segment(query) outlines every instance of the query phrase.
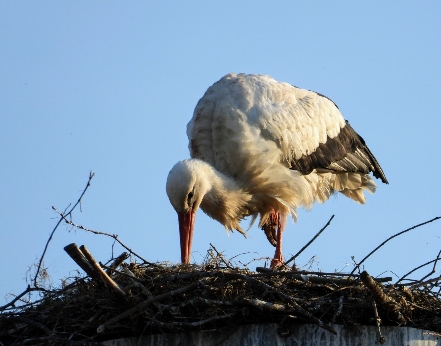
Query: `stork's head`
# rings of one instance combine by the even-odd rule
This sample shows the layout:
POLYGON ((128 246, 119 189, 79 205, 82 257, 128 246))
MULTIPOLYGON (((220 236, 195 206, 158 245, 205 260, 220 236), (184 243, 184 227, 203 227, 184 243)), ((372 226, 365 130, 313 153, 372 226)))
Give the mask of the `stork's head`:
POLYGON ((172 205, 178 214, 180 238, 181 250, 181 259, 182 263, 189 264, 192 245, 192 241, 194 228, 195 214, 201 203, 203 198, 209 189, 209 183, 204 174, 204 167, 205 163, 199 160, 189 159, 177 163, 171 170, 167 178, 166 189, 167 194, 172 205))

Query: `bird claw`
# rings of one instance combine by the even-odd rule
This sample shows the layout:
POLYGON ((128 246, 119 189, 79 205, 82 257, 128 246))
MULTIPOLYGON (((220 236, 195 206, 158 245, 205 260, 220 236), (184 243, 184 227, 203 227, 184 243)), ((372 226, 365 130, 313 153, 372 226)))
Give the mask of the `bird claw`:
POLYGON ((262 228, 264 231, 269 242, 270 242, 275 248, 277 244, 276 237, 276 229, 271 227, 264 227, 268 225, 265 224, 262 228))
POLYGON ((270 243, 275 247, 277 246, 277 230, 279 226, 279 217, 277 213, 273 211, 268 218, 268 220, 263 224, 262 229, 266 235, 267 238, 270 243))

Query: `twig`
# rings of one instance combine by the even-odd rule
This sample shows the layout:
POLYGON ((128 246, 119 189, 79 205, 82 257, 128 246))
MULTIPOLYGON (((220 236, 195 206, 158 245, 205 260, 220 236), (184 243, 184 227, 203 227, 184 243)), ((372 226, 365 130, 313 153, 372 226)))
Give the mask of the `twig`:
POLYGON ((389 241, 394 238, 400 235, 417 228, 440 219, 441 219, 441 217, 436 217, 430 220, 419 224, 400 232, 390 237, 383 242, 379 245, 373 250, 356 265, 351 273, 352 274, 359 268, 361 264, 375 252, 389 241))
POLYGON ((165 327, 184 328, 201 326, 201 325, 219 320, 232 317, 238 313, 237 311, 231 313, 223 315, 217 315, 204 320, 193 322, 163 322, 155 320, 153 323, 157 325, 165 327))
POLYGON ((332 323, 334 323, 336 319, 341 313, 343 309, 344 294, 343 296, 342 294, 339 298, 339 303, 338 308, 332 319, 332 323))
MULTIPOLYGON (((138 279, 135 276, 128 268, 124 267, 121 270, 121 274, 128 276, 133 285, 142 291, 142 292, 147 298, 151 298, 153 295, 147 288, 147 287, 140 283, 138 279)), ((153 306, 154 304, 158 309, 162 309, 163 307, 162 303, 157 302, 153 302, 153 306)))
POLYGON ((217 254, 220 259, 229 269, 233 269, 230 265, 224 258, 223 254, 218 251, 211 242, 210 245, 217 254))
POLYGON ((199 297, 196 297, 180 305, 182 306, 191 305, 202 303, 209 305, 235 306, 249 305, 257 308, 261 310, 267 310, 279 312, 291 312, 295 310, 285 305, 274 303, 268 302, 260 299, 254 298, 256 299, 242 298, 236 299, 232 301, 221 301, 199 297))
POLYGON ((36 273, 33 282, 34 286, 37 287, 37 279, 42 263, 50 242, 56 230, 62 221, 66 217, 64 216, 69 216, 81 201, 88 188, 90 185, 91 181, 95 174, 96 173, 90 172, 89 174, 89 178, 87 184, 82 193, 77 201, 70 209, 66 214, 59 219, 56 225, 52 231, 46 244, 43 253, 40 258, 36 273))
POLYGON ((112 275, 112 274, 116 268, 124 262, 129 256, 130 255, 126 252, 123 252, 122 254, 118 256, 108 268, 106 272, 108 275, 112 275))
POLYGON ((328 227, 335 215, 332 215, 328 222, 326 224, 311 240, 304 246, 298 252, 287 261, 283 264, 286 265, 297 258, 314 240, 328 227))
POLYGON ((120 314, 108 320, 102 324, 97 328, 97 332, 101 334, 111 325, 132 314, 142 309, 148 305, 166 298, 181 294, 195 289, 203 283, 200 281, 189 285, 169 292, 164 294, 158 295, 150 298, 127 310, 120 314))
POLYGON ((406 322, 406 319, 401 312, 401 306, 397 303, 390 297, 378 286, 370 275, 365 271, 361 273, 360 278, 366 287, 370 290, 377 302, 381 304, 392 316, 395 320, 401 323, 406 322))
POLYGON ((78 265, 81 268, 85 271, 87 275, 94 279, 99 279, 99 275, 95 272, 91 265, 75 243, 72 243, 64 247, 64 249, 68 254, 78 265))
POLYGON ((132 250, 121 241, 119 240, 118 235, 114 234, 111 234, 94 230, 85 227, 81 225, 78 225, 65 217, 68 216, 58 210, 53 206, 52 208, 59 214, 66 223, 72 225, 72 226, 94 234, 100 235, 104 235, 112 238, 132 254, 143 261, 146 264, 151 265, 156 267, 160 267, 157 264, 149 262, 140 256, 132 250))
POLYGON ((431 283, 436 282, 440 280, 441 280, 441 276, 438 276, 438 277, 428 280, 424 282, 411 283, 413 284, 409 285, 406 286, 408 286, 412 289, 415 289, 422 286, 425 286, 431 283))
MULTIPOLYGON (((303 271, 276 271, 270 270, 267 272, 267 268, 257 267, 259 272, 261 268, 266 270, 262 273, 254 274, 249 274, 248 277, 255 278, 275 276, 282 276, 295 277, 303 281, 308 281, 315 282, 317 281, 329 283, 335 282, 340 282, 339 279, 323 277, 312 277, 309 275, 326 276, 336 276, 359 277, 359 275, 355 275, 340 273, 307 272, 303 271)), ((152 280, 143 280, 142 283, 151 282, 184 280, 199 277, 221 277, 231 275, 235 275, 234 273, 223 271, 207 272, 200 271, 196 272, 166 276, 162 276, 155 278, 152 280)), ((373 278, 377 282, 387 282, 392 281, 392 277, 386 277, 382 278, 373 278)), ((351 280, 342 280, 341 283, 351 283, 351 280)))
POLYGON ((378 341, 380 344, 384 344, 386 340, 385 339, 381 332, 380 326, 381 322, 381 320, 379 316, 375 300, 373 300, 372 303, 374 310, 375 317, 377 329, 378 334, 379 338, 378 341))
POLYGON ((244 302, 249 305, 253 306, 261 310, 267 310, 279 312, 285 312, 285 313, 289 312, 296 311, 296 310, 284 305, 265 301, 256 298, 254 299, 242 298, 240 301, 244 302))
POLYGON ((336 335, 336 331, 330 325, 325 323, 300 306, 295 300, 294 298, 271 286, 255 278, 246 275, 235 273, 224 273, 228 276, 241 278, 244 280, 254 282, 264 288, 269 292, 274 292, 282 298, 290 302, 294 311, 303 316, 320 327, 336 335))
POLYGON ((421 268, 432 263, 434 263, 434 266, 431 272, 423 278, 417 281, 420 282, 421 282, 429 276, 435 273, 435 267, 438 260, 441 259, 440 254, 441 254, 441 250, 436 259, 432 260, 421 265, 413 269, 400 278, 395 284, 396 285, 397 285, 407 277, 407 276, 421 268))
POLYGON ((10 318, 13 320, 15 320, 20 321, 37 328, 43 330, 47 335, 52 336, 53 334, 51 330, 49 328, 42 324, 32 320, 31 319, 20 316, 15 316, 10 318))
MULTIPOLYGON (((353 283, 353 280, 347 279, 337 279, 332 276, 355 277, 359 277, 359 275, 348 274, 344 273, 332 273, 318 272, 296 271, 275 271, 269 268, 257 267, 255 271, 262 273, 258 274, 251 274, 250 277, 280 276, 291 276, 299 280, 303 281, 307 281, 315 283, 329 283, 346 284, 353 283), (317 276, 310 276, 315 275, 317 276)), ((387 282, 392 281, 392 277, 386 277, 382 278, 373 278, 377 282, 387 282)))
POLYGON ((83 245, 79 247, 81 251, 91 266, 105 284, 116 291, 116 292, 122 296, 126 296, 126 294, 118 285, 114 280, 107 275, 107 274, 100 266, 96 261, 92 255, 84 245, 83 245))

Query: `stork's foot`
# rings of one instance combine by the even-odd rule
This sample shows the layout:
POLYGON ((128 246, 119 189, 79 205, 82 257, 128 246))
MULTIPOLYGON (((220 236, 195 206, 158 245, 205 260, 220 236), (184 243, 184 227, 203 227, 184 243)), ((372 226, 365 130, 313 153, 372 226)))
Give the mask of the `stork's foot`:
POLYGON ((283 266, 284 263, 283 254, 272 259, 270 266, 271 269, 276 269, 282 266, 283 266))

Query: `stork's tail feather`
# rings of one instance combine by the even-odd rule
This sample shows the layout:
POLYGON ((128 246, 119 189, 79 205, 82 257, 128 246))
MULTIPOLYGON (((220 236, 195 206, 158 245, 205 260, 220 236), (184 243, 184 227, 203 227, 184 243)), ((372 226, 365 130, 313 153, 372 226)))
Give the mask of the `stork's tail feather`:
POLYGON ((370 193, 374 193, 376 190, 376 185, 371 176, 366 174, 348 173, 342 174, 335 174, 334 189, 342 193, 347 197, 352 199, 358 203, 363 204, 366 202, 364 191, 368 191, 370 193))
POLYGON ((335 192, 340 192, 347 197, 352 199, 358 203, 363 204, 366 202, 364 191, 368 191, 370 193, 374 193, 376 189, 376 185, 371 176, 367 174, 354 173, 350 172, 338 172, 322 169, 314 172, 308 175, 304 176, 311 187, 316 190, 313 193, 316 201, 322 203, 329 199, 330 196, 335 192))

